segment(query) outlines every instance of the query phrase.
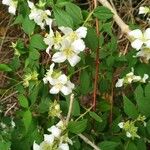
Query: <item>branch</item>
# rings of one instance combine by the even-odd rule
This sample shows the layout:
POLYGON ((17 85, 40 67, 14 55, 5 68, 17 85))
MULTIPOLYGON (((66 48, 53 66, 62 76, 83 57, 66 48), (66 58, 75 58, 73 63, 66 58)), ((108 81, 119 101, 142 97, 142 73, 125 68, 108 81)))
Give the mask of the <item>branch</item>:
POLYGON ((78 135, 83 141, 89 145, 95 149, 93 150, 102 150, 98 147, 86 137, 82 134, 78 134, 78 135))
POLYGON ((98 0, 101 4, 111 10, 114 15, 113 17, 118 26, 120 27, 122 32, 128 35, 128 34, 130 31, 129 27, 120 17, 117 13, 116 10, 114 10, 110 3, 106 0, 98 0))
POLYGON ((70 99, 70 103, 68 112, 66 120, 66 125, 68 125, 71 115, 73 106, 74 98, 74 94, 71 94, 70 99))

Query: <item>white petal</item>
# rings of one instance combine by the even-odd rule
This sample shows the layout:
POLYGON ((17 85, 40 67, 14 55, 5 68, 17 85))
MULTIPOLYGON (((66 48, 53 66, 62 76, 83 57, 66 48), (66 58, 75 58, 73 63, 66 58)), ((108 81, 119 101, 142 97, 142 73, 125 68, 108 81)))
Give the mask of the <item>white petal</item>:
POLYGON ((44 11, 49 17, 51 14, 50 10, 46 10, 44 11))
POLYGON ((141 80, 141 77, 139 76, 133 76, 133 82, 137 82, 141 80))
POLYGON ((67 82, 67 76, 64 74, 63 74, 59 76, 58 81, 59 82, 62 84, 66 84, 67 82))
POLYGON ((143 34, 141 30, 137 29, 134 30, 130 32, 129 31, 129 36, 133 37, 134 38, 142 38, 143 36, 143 34))
POLYGON ((44 134, 44 141, 45 141, 51 144, 54 142, 54 137, 55 139, 54 135, 50 134, 52 135, 44 134))
POLYGON ((34 150, 40 150, 40 146, 39 145, 35 143, 35 142, 34 140, 33 149, 34 150))
POLYGON ((68 95, 72 93, 72 89, 70 87, 64 86, 61 88, 61 92, 65 95, 68 95))
POLYGON ((72 28, 61 26, 63 27, 59 27, 60 30, 66 35, 70 34, 70 33, 74 31, 71 29, 72 28))
POLYGON ((58 138, 60 136, 61 132, 61 130, 57 127, 53 125, 53 127, 52 125, 49 129, 48 127, 48 131, 52 133, 53 136, 58 138))
POLYGON ((67 86, 71 88, 72 90, 75 86, 75 85, 69 81, 67 82, 67 86))
POLYGON ((59 145, 58 150, 69 150, 69 145, 67 143, 63 143, 59 145))
POLYGON ((124 122, 121 122, 117 125, 121 128, 125 127, 124 126, 124 122))
POLYGON ((131 46, 137 50, 141 49, 142 45, 143 45, 143 41, 142 41, 138 39, 134 40, 131 44, 131 46))
POLYGON ((50 54, 50 52, 51 46, 49 46, 46 48, 46 52, 49 56, 50 54))
POLYGON ((77 29, 76 32, 80 39, 81 38, 85 38, 87 34, 87 28, 85 27, 81 27, 77 29))
POLYGON ((71 45, 71 46, 75 53, 76 51, 77 55, 79 53, 85 49, 85 44, 83 40, 79 39, 77 40, 75 40, 71 45))
POLYGON ((27 1, 28 3, 29 8, 32 9, 35 7, 33 2, 27 1))
POLYGON ((141 82, 145 83, 146 81, 149 77, 149 75, 148 74, 144 74, 144 76, 141 81, 141 82))
POLYGON ((117 83, 116 83, 115 87, 122 87, 123 85, 124 79, 118 79, 117 83))
POLYGON ((12 6, 11 5, 8 9, 8 12, 14 15, 15 15, 16 11, 16 7, 12 6))
POLYGON ((49 92, 52 94, 55 94, 59 93, 60 89, 56 86, 53 86, 50 90, 49 92))
POLYGON ((2 4, 6 5, 10 5, 11 0, 2 0, 2 4))
POLYGON ((64 123, 61 119, 56 125, 57 127, 62 128, 64 124, 64 123))
POLYGON ((53 62, 60 63, 64 62, 66 59, 66 55, 65 57, 64 53, 60 52, 57 52, 53 55, 52 60, 53 62))
POLYGON ((144 37, 146 40, 150 40, 150 28, 147 28, 144 33, 144 37))
POLYGON ((74 54, 73 56, 69 57, 68 56, 68 60, 71 66, 74 67, 81 59, 78 55, 74 54))
POLYGON ((126 136, 130 138, 133 136, 128 132, 126 132, 126 136))
POLYGON ((144 42, 146 46, 146 48, 150 48, 150 40, 146 40, 148 41, 144 42))

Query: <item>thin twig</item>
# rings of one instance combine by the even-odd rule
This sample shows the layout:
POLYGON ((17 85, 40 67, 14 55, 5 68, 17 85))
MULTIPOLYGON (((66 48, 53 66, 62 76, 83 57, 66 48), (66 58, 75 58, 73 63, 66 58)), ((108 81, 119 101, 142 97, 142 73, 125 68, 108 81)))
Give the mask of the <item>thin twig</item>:
POLYGON ((113 8, 110 3, 106 0, 98 0, 101 4, 111 10, 114 15, 113 17, 118 26, 120 27, 122 32, 128 35, 128 34, 130 31, 129 26, 124 22, 113 8))
POLYGON ((68 112, 66 120, 66 125, 68 125, 71 115, 73 106, 74 98, 74 94, 71 94, 70 99, 70 103, 68 112))
POLYGON ((3 102, 14 95, 18 93, 18 91, 16 91, 12 93, 6 97, 0 100, 0 102, 3 102))
POLYGON ((82 134, 78 134, 78 135, 83 141, 89 145, 95 149, 93 150, 102 150, 92 142, 86 137, 82 134))
MULTIPOLYGON (((95 112, 96 109, 96 102, 97 88, 98 79, 99 69, 99 39, 98 42, 96 53, 96 70, 94 84, 93 100, 93 108, 95 112)), ((97 35, 99 38, 99 22, 97 18, 96 19, 96 29, 97 35)), ((97 0, 93 0, 94 4, 94 8, 98 7, 97 6, 97 0)))
POLYGON ((6 116, 11 109, 15 107, 17 103, 14 103, 5 113, 4 115, 6 116))

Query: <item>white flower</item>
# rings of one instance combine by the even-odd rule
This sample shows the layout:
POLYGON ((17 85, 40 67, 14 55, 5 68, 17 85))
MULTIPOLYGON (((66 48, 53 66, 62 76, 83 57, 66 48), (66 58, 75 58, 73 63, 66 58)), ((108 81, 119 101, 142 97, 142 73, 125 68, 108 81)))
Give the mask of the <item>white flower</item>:
POLYGON ((79 53, 85 49, 85 45, 83 41, 83 40, 80 39, 75 41, 75 42, 72 43, 72 42, 66 39, 64 39, 62 43, 62 47, 61 47, 59 52, 57 52, 53 55, 52 60, 53 61, 57 63, 61 63, 65 61, 66 60, 68 60, 71 66, 73 67, 79 62, 81 58, 78 55, 79 53))
POLYGON ((41 27, 41 29, 44 29, 45 25, 49 25, 51 30, 52 20, 52 19, 48 17, 51 16, 51 12, 48 10, 43 10, 35 7, 35 6, 32 2, 28 1, 28 6, 30 7, 31 11, 30 15, 29 13, 29 17, 31 20, 35 20, 33 21, 41 27))
POLYGON ((138 29, 134 30, 130 32, 129 31, 129 36, 134 39, 133 40, 131 43, 131 46, 137 50, 140 50, 142 48, 143 44, 147 46, 148 47, 150 47, 150 28, 147 28, 143 34, 142 31, 138 29))
POLYGON ((60 92, 61 92, 65 95, 70 95, 68 94, 72 93, 72 89, 74 88, 74 84, 73 84, 68 80, 66 75, 64 74, 61 75, 57 78, 55 78, 57 79, 51 78, 50 83, 52 86, 51 90, 50 88, 50 93, 52 94, 56 94, 60 92))
POLYGON ((144 74, 144 75, 140 82, 145 83, 146 83, 146 81, 149 77, 149 75, 148 74, 144 74))
POLYGON ((117 125, 121 128, 125 127, 124 126, 124 122, 121 122, 117 125))
POLYGON ((128 132, 126 132, 126 136, 130 138, 133 136, 128 132))
POLYGON ((57 30, 54 36, 54 34, 52 30, 51 30, 49 34, 46 35, 46 38, 44 38, 44 41, 47 46, 48 44, 48 49, 47 47, 46 51, 49 55, 49 52, 53 45, 54 47, 54 49, 59 49, 61 47, 62 37, 61 35, 57 30))
POLYGON ((16 0, 2 0, 2 4, 9 6, 8 10, 9 12, 10 13, 14 15, 16 14, 16 12, 18 1, 16 0))
POLYGON ((64 34, 67 38, 70 38, 68 39, 74 41, 82 38, 85 38, 87 34, 87 28, 85 27, 80 27, 75 31, 74 32, 71 28, 62 26, 63 27, 59 27, 59 28, 64 34))
POLYGON ((146 15, 149 11, 150 13, 150 9, 149 8, 145 6, 146 7, 140 7, 139 10, 139 14, 145 14, 146 15))
POLYGON ((67 143, 63 143, 59 145, 58 150, 69 150, 69 145, 67 143))
POLYGON ((122 87, 124 82, 124 79, 118 79, 118 80, 115 86, 118 87, 122 87))
POLYGON ((53 125, 54 126, 52 126, 46 130, 50 131, 48 132, 51 132, 54 137, 59 138, 61 134, 62 131, 60 131, 62 130, 57 127, 53 125))

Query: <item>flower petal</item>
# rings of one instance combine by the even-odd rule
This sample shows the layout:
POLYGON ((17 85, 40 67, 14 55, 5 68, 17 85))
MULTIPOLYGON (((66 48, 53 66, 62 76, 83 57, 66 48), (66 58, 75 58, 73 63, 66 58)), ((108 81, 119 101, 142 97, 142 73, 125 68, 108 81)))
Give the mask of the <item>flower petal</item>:
POLYGON ((72 48, 74 52, 76 52, 78 54, 85 49, 85 44, 83 40, 81 39, 77 39, 79 40, 75 40, 71 45, 72 48))
POLYGON ((140 50, 143 44, 143 41, 142 41, 138 39, 137 39, 131 43, 131 46, 137 50, 140 50))
POLYGON ((124 79, 118 79, 117 83, 116 83, 115 87, 122 87, 123 85, 124 79))
POLYGON ((66 57, 63 52, 57 52, 53 55, 52 60, 53 62, 60 63, 64 62, 66 59, 66 57))
POLYGON ((65 95, 70 95, 68 94, 72 93, 72 91, 70 87, 64 86, 61 88, 61 92, 65 95))
POLYGON ((66 84, 67 82, 67 76, 64 74, 60 75, 58 78, 58 82, 62 84, 66 84))
POLYGON ((81 38, 85 38, 87 34, 87 28, 82 26, 83 27, 79 27, 76 31, 76 32, 80 39, 81 38))
POLYGON ((35 142, 34 140, 33 149, 34 150, 40 150, 40 146, 39 145, 35 143, 35 142))
POLYGON ((150 28, 147 28, 144 33, 144 37, 146 40, 150 40, 150 28))
POLYGON ((72 28, 62 26, 58 28, 66 35, 70 34, 70 33, 74 31, 71 29, 72 28))
POLYGON ((44 141, 45 141, 51 144, 54 142, 54 137, 55 139, 54 135, 50 134, 51 135, 45 134, 44 135, 44 141))
POLYGON ((59 145, 58 150, 69 150, 69 145, 67 143, 63 143, 59 145))
POLYGON ((68 60, 71 66, 74 67, 81 59, 78 55, 74 54, 73 56, 69 57, 68 56, 68 60))
POLYGON ((142 38, 143 36, 143 34, 141 30, 137 29, 134 30, 130 32, 129 31, 129 36, 130 36, 137 39, 138 38, 142 38))
POLYGON ((53 86, 50 90, 49 92, 52 94, 55 94, 59 93, 60 89, 56 86, 53 86))

